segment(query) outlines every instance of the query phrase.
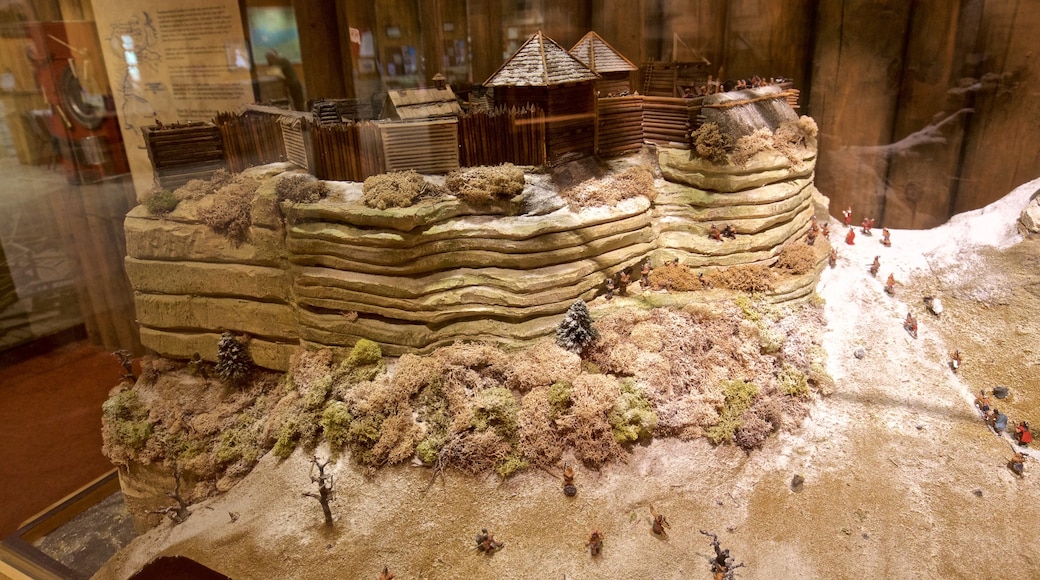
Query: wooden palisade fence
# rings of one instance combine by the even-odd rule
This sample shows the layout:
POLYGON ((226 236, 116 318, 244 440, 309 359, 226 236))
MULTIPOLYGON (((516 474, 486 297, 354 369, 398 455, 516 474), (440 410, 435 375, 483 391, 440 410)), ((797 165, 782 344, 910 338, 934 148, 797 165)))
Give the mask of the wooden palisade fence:
POLYGON ((496 165, 508 162, 520 165, 544 165, 546 161, 544 112, 535 108, 513 109, 482 110, 462 115, 459 119, 458 129, 460 148, 460 165, 465 166, 496 165))
POLYGON ((600 98, 598 102, 598 121, 596 154, 606 157, 621 155, 639 149, 643 146, 643 96, 633 96, 600 98))
POLYGON ((232 172, 240 172, 248 167, 285 160, 282 132, 276 116, 250 112, 236 113, 224 112, 217 115, 215 123, 219 128, 224 144, 225 157, 228 170, 232 172))

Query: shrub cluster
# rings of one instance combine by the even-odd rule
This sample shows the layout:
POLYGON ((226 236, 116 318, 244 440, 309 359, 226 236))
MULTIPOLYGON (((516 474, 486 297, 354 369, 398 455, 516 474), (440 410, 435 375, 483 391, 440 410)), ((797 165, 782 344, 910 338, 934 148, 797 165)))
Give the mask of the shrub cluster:
POLYGON ((693 148, 692 152, 702 158, 721 165, 728 163, 728 155, 731 144, 730 138, 721 131, 717 123, 709 122, 703 124, 689 134, 689 140, 693 148))
POLYGON ((363 184, 363 200, 365 205, 379 209, 395 208, 412 206, 422 199, 436 197, 445 194, 443 189, 427 182, 422 176, 413 170, 387 173, 372 176, 366 179, 363 184))
POLYGON ((155 187, 145 194, 142 202, 151 214, 159 216, 166 216, 175 209, 181 200, 170 190, 159 187, 155 187))
POLYGON ((256 179, 239 174, 214 192, 212 204, 207 207, 200 208, 198 215, 199 221, 208 226, 216 232, 223 235, 236 245, 245 241, 252 222, 251 207, 259 183, 256 179))
POLYGON ((450 172, 445 181, 445 187, 453 194, 461 200, 475 204, 485 204, 502 199, 510 199, 523 192, 525 181, 524 170, 509 163, 497 166, 486 166, 461 169, 450 172))
POLYGON ((286 201, 294 203, 314 203, 329 196, 329 187, 324 181, 318 180, 308 175, 296 174, 280 178, 275 187, 276 198, 279 202, 286 201))

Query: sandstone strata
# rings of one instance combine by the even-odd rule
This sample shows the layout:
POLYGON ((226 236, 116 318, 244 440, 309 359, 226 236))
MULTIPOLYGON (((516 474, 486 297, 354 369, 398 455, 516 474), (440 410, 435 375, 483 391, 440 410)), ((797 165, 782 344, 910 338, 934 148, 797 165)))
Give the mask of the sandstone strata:
MULTIPOLYGON (((350 347, 360 338, 375 340, 390 355, 427 351, 459 340, 490 341, 514 346, 551 333, 567 308, 578 298, 589 301, 604 291, 604 280, 627 268, 636 276, 643 259, 656 264, 675 259, 696 270, 744 264, 773 264, 783 246, 804 236, 821 197, 813 185, 815 146, 811 144, 794 160, 771 151, 761 152, 743 166, 715 164, 693 157, 687 149, 662 148, 657 151, 661 176, 652 195, 628 199, 614 206, 571 211, 563 203, 543 204, 544 211, 526 213, 525 200, 547 195, 529 182, 528 191, 514 199, 478 207, 449 197, 424 201, 412 207, 380 210, 364 206, 357 195, 338 189, 327 199, 313 204, 277 204, 274 191, 284 165, 251 170, 263 181, 252 207, 252 223, 247 240, 237 246, 199 222, 197 215, 212 199, 187 200, 162 220, 139 206, 126 217, 127 272, 133 285, 143 343, 163 355, 184 358, 197 354, 213 361, 220 332, 229 331, 251 337, 250 349, 258 365, 285 370, 291 351, 301 345, 350 347), (708 236, 712 225, 733 227, 737 238, 718 241, 708 236)), ((741 132, 753 125, 771 127, 794 118, 792 113, 776 112, 777 99, 711 112, 717 117, 735 116, 741 132)), ((775 301, 801 300, 812 294, 818 271, 781 281, 768 298, 775 301)), ((644 293, 647 306, 716 299, 705 293, 674 296, 644 293)))

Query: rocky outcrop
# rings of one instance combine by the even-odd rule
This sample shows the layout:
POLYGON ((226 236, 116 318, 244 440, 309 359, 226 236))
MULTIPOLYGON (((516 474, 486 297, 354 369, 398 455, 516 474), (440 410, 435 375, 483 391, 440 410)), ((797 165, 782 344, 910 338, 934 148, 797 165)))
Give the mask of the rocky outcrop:
MULTIPOLYGON (((517 345, 552 333, 563 314, 577 298, 589 301, 604 291, 604 280, 627 268, 636 277, 643 259, 656 264, 676 259, 694 269, 773 263, 783 246, 804 236, 821 197, 813 185, 814 147, 793 160, 771 151, 759 153, 745 166, 717 165, 691 157, 689 150, 660 148, 657 155, 663 178, 655 182, 656 196, 630 198, 612 206, 572 211, 562 203, 542 204, 544 210, 520 215, 524 199, 545 193, 533 187, 517 199, 480 207, 449 198, 425 201, 408 208, 379 210, 363 206, 356 192, 336 190, 330 198, 313 204, 277 204, 274 192, 279 172, 268 167, 251 210, 252 222, 246 242, 236 245, 199 222, 198 213, 211 198, 185 202, 161 220, 140 206, 126 216, 127 272, 133 286, 143 344, 168 357, 216 359, 216 343, 224 330, 250 336, 250 352, 259 366, 285 370, 292 352, 302 344, 347 349, 362 338, 375 340, 387 355, 424 352, 461 340, 517 345), (733 227, 736 239, 714 240, 708 235, 712 225, 733 227)), ((801 300, 811 295, 819 270, 800 277, 783 279, 767 297, 774 301, 801 300)), ((643 294, 645 306, 718 299, 709 293, 643 294)))
POLYGON ((761 152, 745 166, 715 164, 692 156, 689 150, 662 148, 659 153, 661 172, 669 182, 658 186, 659 193, 654 204, 654 218, 659 234, 653 261, 662 262, 678 258, 680 262, 694 268, 700 268, 755 263, 771 264, 785 244, 805 235, 810 226, 810 218, 815 212, 814 197, 819 195, 813 184, 814 151, 806 151, 796 163, 774 152, 761 152), (730 225, 737 235, 734 239, 714 240, 709 234, 712 224, 721 229, 730 225))

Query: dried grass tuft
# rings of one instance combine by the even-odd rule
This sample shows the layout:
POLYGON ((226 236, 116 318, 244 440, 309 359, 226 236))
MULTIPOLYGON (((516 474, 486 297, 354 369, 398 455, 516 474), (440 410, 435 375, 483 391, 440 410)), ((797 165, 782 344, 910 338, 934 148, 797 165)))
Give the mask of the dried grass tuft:
POLYGON ((525 178, 523 170, 510 163, 506 163, 498 166, 486 166, 466 168, 453 171, 446 177, 445 184, 446 188, 459 199, 469 203, 478 204, 487 204, 500 199, 510 199, 523 192, 525 184, 525 178))
POLYGON ((816 253, 815 247, 806 244, 798 243, 788 243, 782 248, 774 265, 776 269, 783 270, 796 275, 806 274, 814 269, 820 260, 816 253))
POLYGON ((218 189, 213 195, 213 201, 210 206, 200 209, 198 213, 199 220, 219 234, 223 235, 236 245, 240 244, 246 240, 251 223, 251 208, 255 193, 259 186, 259 181, 251 177, 237 175, 229 182, 218 189))
POLYGON ((626 168, 615 174, 611 174, 604 178, 593 177, 585 180, 571 187, 562 188, 559 195, 565 199, 573 210, 578 211, 584 208, 602 206, 613 206, 623 200, 639 196, 643 196, 652 200, 656 198, 657 193, 654 187, 654 179, 652 169, 645 165, 639 165, 626 168))
POLYGON ((773 133, 767 128, 761 128, 750 134, 740 137, 737 141, 729 158, 734 165, 744 166, 754 157, 759 153, 763 152, 776 150, 773 143, 773 133))
POLYGON ((729 289, 747 293, 759 293, 771 290, 774 284, 773 273, 768 266, 758 264, 746 264, 731 266, 726 268, 714 269, 704 273, 703 280, 713 287, 729 289))
POLYGON ((669 262, 652 270, 649 276, 651 286, 655 289, 663 289, 671 291, 686 292, 699 290, 704 287, 699 276, 685 265, 669 262))
POLYGON ((363 184, 363 201, 365 205, 383 210, 388 208, 409 207, 424 199, 438 197, 445 193, 443 189, 426 181, 422 176, 413 170, 394 172, 372 176, 366 179, 363 184))
POLYGON ((689 140, 693 147, 692 152, 701 158, 706 159, 714 163, 722 165, 729 163, 728 154, 731 139, 720 130, 718 123, 710 122, 702 125, 690 133, 689 140))

